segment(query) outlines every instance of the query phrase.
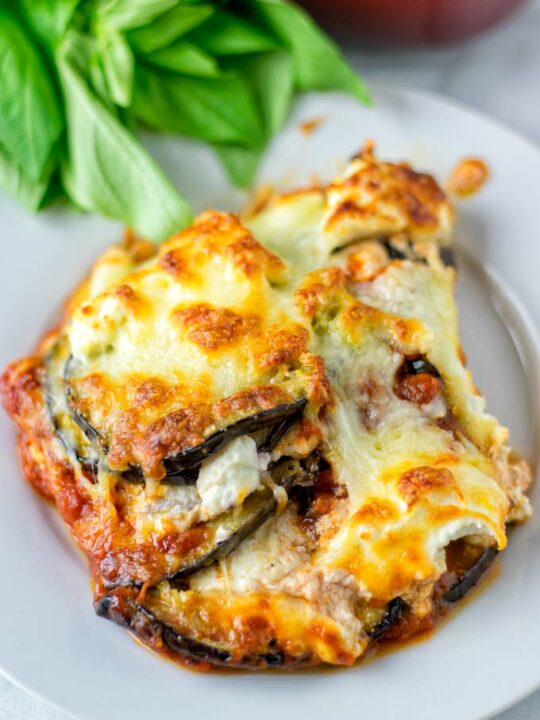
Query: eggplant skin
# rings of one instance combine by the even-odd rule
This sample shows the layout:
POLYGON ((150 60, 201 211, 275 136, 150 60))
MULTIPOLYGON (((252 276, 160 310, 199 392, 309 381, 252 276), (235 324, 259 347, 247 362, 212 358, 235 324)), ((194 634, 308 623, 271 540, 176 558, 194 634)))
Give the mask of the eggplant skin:
POLYGON ((89 460, 70 444, 65 434, 61 429, 54 415, 53 406, 54 400, 49 392, 45 392, 45 402, 50 422, 54 433, 68 454, 80 467, 85 474, 93 479, 93 482, 97 482, 98 468, 98 462, 89 460))
POLYGON ((173 583, 178 582, 181 586, 183 580, 198 571, 226 557, 250 535, 265 523, 267 519, 273 515, 276 508, 276 503, 273 496, 269 496, 265 501, 261 502, 261 506, 251 518, 234 533, 227 538, 217 543, 208 553, 189 564, 182 567, 166 578, 173 583))
MULTIPOLYGON (((264 410, 235 422, 223 430, 217 431, 197 446, 189 448, 174 456, 165 458, 164 463, 166 475, 163 481, 169 484, 194 484, 197 479, 197 470, 201 463, 226 445, 230 441, 243 435, 248 435, 269 428, 270 432, 259 447, 259 452, 271 452, 290 427, 301 418, 307 405, 307 399, 303 397, 289 403, 284 403, 272 408, 264 410)), ((69 384, 71 356, 66 363, 64 373, 66 384, 67 401, 73 420, 83 432, 88 440, 107 455, 108 449, 105 440, 83 415, 73 406, 72 395, 69 384)), ((143 482, 143 475, 140 467, 133 466, 122 473, 124 479, 134 482, 143 482)))
MULTIPOLYGON (((291 669, 314 664, 314 658, 308 655, 297 657, 290 656, 277 647, 275 640, 270 640, 267 651, 255 654, 248 654, 239 658, 226 648, 208 644, 181 634, 169 625, 161 621, 150 611, 130 597, 112 593, 99 598, 94 605, 97 615, 124 627, 134 634, 144 643, 155 649, 165 648, 173 655, 196 664, 208 664, 215 667, 255 670, 268 669, 291 669)), ((497 548, 491 547, 486 550, 469 570, 447 591, 439 602, 452 603, 459 601, 474 587, 498 554, 497 548)), ((409 610, 408 604, 401 597, 396 597, 388 603, 384 616, 368 633, 371 641, 376 642, 381 639, 404 618, 409 610)))
POLYGON ((375 641, 380 639, 391 629, 400 622, 405 613, 408 609, 407 603, 399 597, 397 597, 390 601, 387 606, 385 615, 382 618, 368 633, 369 637, 375 641))
MULTIPOLYGON (((457 581, 442 597, 438 602, 440 609, 445 603, 452 604, 461 600, 474 588, 493 561, 499 552, 494 546, 486 549, 478 559, 457 581)), ((385 614, 382 618, 368 633, 371 640, 376 641, 382 638, 394 627, 399 624, 409 610, 407 603, 402 598, 398 597, 388 603, 385 614)))
POLYGON ((386 250, 390 259, 393 260, 406 260, 408 255, 398 248, 392 243, 390 239, 384 239, 382 243, 386 250))
POLYGON ((407 260, 422 264, 427 264, 427 259, 418 254, 415 250, 415 246, 411 240, 408 240, 407 244, 402 250, 393 242, 391 238, 386 238, 381 241, 386 251, 390 260, 407 260))
POLYGON ((65 339, 61 338, 55 341, 44 357, 45 377, 43 389, 45 406, 52 430, 72 460, 79 465, 88 478, 95 482, 97 478, 98 468, 98 459, 92 459, 84 454, 81 449, 72 444, 68 435, 62 427, 56 408, 59 392, 64 392, 55 387, 55 365, 62 362, 61 354, 64 349, 65 339))
POLYGON ((174 457, 166 458, 164 462, 167 475, 167 482, 174 483, 176 476, 180 476, 178 482, 182 485, 184 473, 197 467, 206 459, 221 449, 232 440, 243 435, 248 435, 269 427, 273 429, 259 448, 259 452, 270 452, 289 428, 300 419, 308 402, 304 397, 293 402, 276 406, 240 420, 221 431, 216 432, 199 445, 188 449, 174 457))
POLYGON ((165 623, 161 622, 154 614, 132 599, 118 595, 110 594, 102 597, 95 601, 94 606, 97 615, 113 622, 129 630, 146 645, 154 649, 165 648, 180 660, 187 660, 193 664, 209 664, 215 667, 250 670, 279 669, 290 669, 314 663, 309 655, 298 657, 290 656, 277 647, 275 640, 270 641, 267 651, 256 654, 250 654, 237 658, 227 649, 206 643, 183 635, 165 623))
POLYGON ((428 374, 439 379, 441 377, 439 372, 435 366, 422 356, 412 358, 407 358, 398 371, 398 374, 413 375, 424 374, 428 374))
POLYGON ((459 601, 469 592, 473 589, 487 569, 491 565, 499 551, 494 547, 489 547, 484 552, 469 570, 467 570, 464 574, 443 596, 443 600, 448 603, 453 603, 459 601))
MULTIPOLYGON (((177 588, 183 588, 189 585, 188 580, 189 576, 205 568, 226 557, 240 544, 266 522, 272 515, 276 508, 276 503, 270 491, 269 491, 266 498, 262 500, 256 512, 242 525, 228 537, 216 543, 200 555, 192 559, 187 563, 180 561, 179 567, 170 573, 152 581, 152 586, 166 579, 177 588)), ((141 578, 128 574, 124 574, 109 580, 107 570, 103 564, 101 570, 103 574, 102 581, 107 590, 123 587, 141 588, 144 582, 141 578)))
POLYGON ((454 252, 452 248, 447 246, 442 246, 439 250, 439 254, 441 261, 445 267, 449 267, 456 268, 457 264, 454 252))
MULTIPOLYGON (((234 526, 229 526, 230 534, 219 541, 213 540, 201 545, 185 558, 179 558, 174 568, 167 573, 150 581, 152 587, 165 579, 180 590, 189 584, 189 576, 228 556, 236 547, 259 528, 276 512, 277 503, 271 488, 266 488, 249 496, 240 508, 232 508, 225 514, 233 517, 234 526)), ((282 458, 268 468, 274 483, 289 492, 294 485, 303 481, 310 471, 298 461, 287 458, 282 458)), ((137 570, 117 574, 111 573, 107 555, 100 565, 101 581, 106 590, 113 590, 117 588, 139 588, 150 579, 137 575, 137 570)), ((219 524, 221 516, 217 516, 213 524, 219 524)))
MULTIPOLYGON (((259 528, 276 512, 277 504, 273 492, 268 489, 262 492, 261 497, 254 510, 238 528, 233 534, 219 542, 205 555, 180 568, 167 578, 173 584, 178 581, 181 586, 185 578, 227 556, 242 542, 259 528)), ((300 482, 306 472, 299 462, 285 458, 273 465, 269 470, 270 474, 277 485, 283 488, 288 492, 296 483, 300 482)))

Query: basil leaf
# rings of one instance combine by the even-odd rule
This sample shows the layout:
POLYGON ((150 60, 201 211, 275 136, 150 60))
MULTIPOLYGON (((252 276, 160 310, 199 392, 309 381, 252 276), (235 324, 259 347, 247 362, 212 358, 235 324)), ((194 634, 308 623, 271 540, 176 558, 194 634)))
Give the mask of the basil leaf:
POLYGON ((266 123, 267 130, 270 136, 274 135, 282 126, 288 116, 293 94, 293 70, 291 58, 284 52, 276 52, 256 58, 253 62, 250 72, 252 80, 257 89, 259 100, 261 104, 266 123))
POLYGON ((248 188, 253 184, 263 151, 262 149, 253 149, 230 145, 223 145, 221 146, 214 146, 215 151, 223 166, 229 178, 236 187, 243 188, 248 188))
POLYGON ((191 33, 186 39, 200 47, 208 53, 217 56, 225 56, 266 51, 278 48, 279 44, 273 36, 262 28, 244 17, 221 10, 217 10, 211 19, 191 33))
POLYGON ((53 47, 56 42, 61 38, 73 16, 74 12, 80 1, 81 0, 20 0, 21 5, 25 18, 41 42, 47 47, 53 47))
POLYGON ((277 51, 246 57, 235 61, 234 65, 246 78, 252 87, 263 117, 267 136, 268 138, 275 134, 282 126, 288 114, 293 94, 293 70, 291 58, 286 51, 277 51))
POLYGON ((122 107, 128 107, 131 102, 133 86, 134 66, 134 59, 133 54, 124 36, 115 31, 103 31, 99 37, 100 51, 104 71, 111 100, 116 104, 122 107))
POLYGON ((179 39, 178 42, 156 51, 147 56, 146 60, 153 65, 174 72, 197 77, 218 77, 222 74, 218 64, 215 59, 194 45, 179 39))
POLYGON ((300 90, 341 90, 351 94, 366 104, 370 103, 369 92, 361 79, 349 66, 334 43, 317 27, 308 14, 296 6, 282 0, 247 0, 257 14, 290 50, 293 60, 296 88, 300 90))
POLYGON ((129 42, 138 52, 149 53, 165 47, 207 20, 214 12, 214 7, 210 5, 190 5, 182 3, 161 15, 150 24, 130 32, 128 36, 129 42))
POLYGON ((78 63, 78 34, 70 31, 57 53, 58 66, 64 94, 68 123, 68 140, 69 160, 62 171, 64 184, 73 201, 83 208, 123 222, 133 227, 145 236, 155 240, 161 240, 190 224, 191 214, 186 204, 142 145, 118 120, 89 88, 84 75, 84 66, 78 63))
POLYGON ((24 170, 26 176, 31 180, 40 181, 53 146, 62 132, 63 124, 54 88, 51 82, 47 68, 39 52, 13 17, 0 9, 0 142, 11 160, 24 170))
POLYGON ((36 182, 29 179, 23 172, 14 162, 10 160, 4 149, 0 147, 0 184, 3 189, 14 198, 28 210, 32 212, 36 211, 41 208, 49 186, 49 176, 36 182))
POLYGON ((111 107, 112 105, 109 93, 109 89, 102 60, 98 53, 94 53, 88 59, 86 69, 90 86, 95 93, 107 106, 111 107))
POLYGON ((178 4, 179 0, 99 0, 96 13, 99 20, 111 28, 119 30, 127 30, 143 26, 150 22, 163 13, 178 4))
POLYGON ((254 99, 246 82, 238 77, 225 77, 221 79, 191 78, 169 73, 159 73, 148 67, 139 66, 136 71, 136 79, 132 110, 137 118, 156 130, 177 133, 213 143, 238 144, 253 147, 258 147, 264 138, 264 132, 254 99))
MULTIPOLYGON (((292 98, 293 86, 292 62, 287 53, 277 51, 243 58, 228 65, 242 72, 251 85, 260 108, 268 139, 279 130, 287 116, 292 98)), ((233 145, 214 146, 215 151, 232 183, 239 188, 249 188, 255 180, 264 148, 249 148, 233 145)))

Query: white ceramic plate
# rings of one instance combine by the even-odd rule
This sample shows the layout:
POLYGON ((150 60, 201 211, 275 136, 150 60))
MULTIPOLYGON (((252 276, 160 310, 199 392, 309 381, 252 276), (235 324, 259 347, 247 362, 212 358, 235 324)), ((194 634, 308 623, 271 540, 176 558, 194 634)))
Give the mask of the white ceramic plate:
MULTIPOLYGON (((540 684, 540 513, 513 534, 496 580, 464 607, 428 641, 352 669, 319 673, 198 675, 183 670, 150 654, 121 630, 93 615, 87 569, 52 509, 38 499, 22 479, 15 452, 13 431, 4 413, 0 416, 0 666, 11 679, 83 720, 101 720, 113 717, 147 720, 154 717, 225 720, 290 718, 376 718, 382 720, 414 716, 416 720, 480 720, 508 706, 540 684)), ((485 191, 461 206, 457 234, 462 266, 458 292, 464 343, 476 380, 487 396, 489 408, 511 428, 513 444, 535 463, 539 382, 535 334, 540 318, 540 226, 539 221, 540 151, 521 138, 485 119, 443 100, 416 93, 378 89, 371 111, 337 95, 312 96, 299 105, 288 127, 275 142, 262 169, 261 180, 291 185, 307 181, 314 172, 329 178, 366 137, 375 139, 383 157, 408 159, 444 179, 457 159, 470 153, 487 159, 494 175, 485 191), (308 138, 299 133, 299 121, 321 116, 325 122, 308 138)), ((0 197, 0 223, 2 278, 0 289, 0 365, 30 350, 41 332, 51 323, 60 304, 100 249, 117 239, 120 229, 112 223, 59 211, 32 218, 5 197, 0 197)), ((237 207, 243 198, 231 192, 210 152, 198 146, 162 138, 148 138, 149 145, 197 209, 237 207)))

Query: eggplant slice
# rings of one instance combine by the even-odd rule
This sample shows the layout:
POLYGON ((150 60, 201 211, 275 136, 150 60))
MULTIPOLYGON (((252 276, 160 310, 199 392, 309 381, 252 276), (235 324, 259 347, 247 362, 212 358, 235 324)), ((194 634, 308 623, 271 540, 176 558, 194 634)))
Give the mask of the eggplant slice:
POLYGON ((133 599, 111 594, 98 599, 94 605, 97 615, 128 629, 142 641, 151 646, 164 646, 173 654, 197 663, 210 663, 215 666, 239 669, 259 670, 264 669, 289 669, 309 664, 309 656, 296 657, 290 656, 276 647, 275 641, 269 640, 268 650, 260 654, 248 655, 236 660, 232 652, 225 647, 206 643, 184 635, 158 619, 154 614, 133 599))
POLYGON ((396 242, 395 238, 382 238, 381 243, 385 249, 390 260, 407 260, 422 264, 427 264, 427 259, 416 252, 414 243, 409 239, 405 241, 396 242))
MULTIPOLYGON (((259 452, 271 452, 292 425, 301 419, 307 403, 307 398, 300 398, 289 403, 284 403, 269 409, 264 410, 240 420, 223 429, 212 434, 201 443, 164 460, 166 475, 162 482, 179 485, 196 483, 200 463, 221 449, 232 440, 243 435, 257 435, 257 444, 259 452)), ((65 386, 66 400, 74 422, 82 431, 91 444, 98 445, 106 455, 108 451, 106 442, 99 432, 73 404, 73 399, 69 384, 71 374, 72 356, 66 359, 63 375, 65 386)), ((135 466, 121 473, 125 479, 134 482, 142 482, 144 478, 140 468, 135 466)))
MULTIPOLYGON (((436 602, 441 609, 446 604, 452 604, 462 599, 475 587, 494 560, 498 553, 496 547, 488 547, 480 556, 469 569, 465 571, 449 590, 436 602)), ((371 639, 376 641, 382 638, 403 619, 410 608, 401 597, 397 597, 388 603, 384 616, 368 633, 371 639)))
POLYGON ((375 641, 381 638, 400 621, 408 609, 408 605, 399 597, 396 597, 388 603, 385 613, 380 621, 371 629, 368 632, 369 637, 375 641))
MULTIPOLYGON (((154 613, 132 598, 113 593, 103 596, 95 602, 95 609, 97 614, 128 629, 143 641, 152 646, 163 644, 172 654, 192 661, 209 663, 218 667, 255 670, 276 668, 285 669, 309 665, 311 660, 310 656, 292 657, 276 647, 275 640, 269 639, 267 652, 235 658, 232 651, 221 645, 214 645, 183 635, 169 625, 159 620, 154 613)), ((463 598, 475 585, 497 554, 496 548, 488 548, 473 565, 438 602, 452 603, 463 598)), ((409 606, 402 598, 398 597, 390 601, 382 618, 367 633, 373 642, 380 640, 406 616, 409 606)))
POLYGON ((445 267, 451 267, 455 269, 457 265, 455 254, 453 250, 450 246, 441 246, 439 249, 439 254, 441 261, 445 267))
MULTIPOLYGON (((195 549, 194 553, 188 556, 182 565, 171 575, 167 579, 173 583, 177 582, 227 556, 245 539, 263 525, 266 520, 273 515, 277 507, 277 503, 273 492, 269 487, 254 493, 245 500, 240 510, 236 507, 206 524, 212 528, 211 539, 195 549), (216 540, 218 528, 222 531, 220 540, 216 540), (225 527, 227 534, 224 538, 222 534, 225 527)), ((291 459, 286 459, 280 461, 268 469, 274 483, 287 491, 303 479, 304 471, 299 462, 291 459)))
POLYGON ((164 461, 167 474, 166 482, 172 484, 188 484, 196 482, 199 467, 202 462, 220 450, 228 443, 234 439, 243 435, 262 434, 257 443, 258 451, 270 453, 292 425, 299 421, 307 404, 306 398, 301 398, 293 402, 276 406, 240 420, 226 428, 215 433, 207 438, 204 442, 164 461))
MULTIPOLYGON (((116 587, 116 591, 99 598, 94 605, 97 614, 126 628, 144 642, 152 647, 164 646, 173 654, 196 663, 209 663, 217 667, 254 670, 269 669, 289 669, 310 664, 310 655, 295 657, 278 648, 275 639, 269 638, 267 650, 235 659, 233 651, 221 645, 213 645, 182 634, 160 619, 133 596, 132 591, 116 587)), ((276 501, 271 489, 266 489, 246 500, 240 513, 237 530, 228 537, 208 547, 197 549, 197 555, 191 556, 181 569, 166 579, 173 586, 185 587, 185 577, 228 555, 240 542, 264 523, 276 509, 276 501)), ((274 482, 287 489, 304 479, 306 472, 298 461, 288 459, 277 462, 270 471, 274 482)), ((222 517, 215 520, 216 526, 223 521, 222 517)), ((227 514, 234 520, 234 510, 227 514)))
MULTIPOLYGON (((205 536, 202 542, 181 558, 174 570, 158 581, 167 580, 177 587, 185 588, 188 576, 226 557, 244 540, 265 523, 276 511, 277 503, 272 489, 267 487, 248 496, 240 508, 233 508, 204 524, 205 536)), ((269 467, 268 471, 274 483, 287 491, 305 479, 306 471, 299 461, 288 459, 283 459, 269 467)), ((142 581, 130 575, 121 575, 113 577, 102 567, 105 588, 110 589, 121 587, 142 585, 142 581)))
POLYGON ((415 356, 417 357, 406 358, 401 366, 398 370, 398 376, 410 375, 427 374, 437 378, 441 377, 439 372, 436 367, 423 356, 415 356))
POLYGON ((64 376, 64 368, 69 356, 69 346, 65 337, 60 337, 51 347, 45 357, 45 397, 47 412, 56 435, 74 463, 79 465, 86 474, 95 479, 97 473, 99 461, 99 455, 96 449, 89 441, 86 434, 82 433, 78 423, 74 423, 71 409, 66 401, 66 396, 64 376))
POLYGON ((488 547, 478 559, 448 591, 443 596, 443 600, 448 603, 453 603, 460 600, 476 586, 482 576, 493 562, 499 551, 494 547, 488 547))

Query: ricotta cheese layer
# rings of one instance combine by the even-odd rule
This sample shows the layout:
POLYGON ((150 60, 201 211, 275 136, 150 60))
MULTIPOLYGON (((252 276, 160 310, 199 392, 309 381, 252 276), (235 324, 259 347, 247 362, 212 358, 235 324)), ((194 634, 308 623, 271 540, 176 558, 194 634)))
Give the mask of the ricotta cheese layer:
POLYGON ((259 459, 256 443, 253 439, 247 436, 242 436, 233 440, 214 456, 202 463, 197 480, 197 489, 201 499, 201 508, 203 517, 212 517, 221 513, 232 507, 241 505, 245 498, 261 486, 261 475, 265 468, 259 459))

